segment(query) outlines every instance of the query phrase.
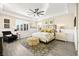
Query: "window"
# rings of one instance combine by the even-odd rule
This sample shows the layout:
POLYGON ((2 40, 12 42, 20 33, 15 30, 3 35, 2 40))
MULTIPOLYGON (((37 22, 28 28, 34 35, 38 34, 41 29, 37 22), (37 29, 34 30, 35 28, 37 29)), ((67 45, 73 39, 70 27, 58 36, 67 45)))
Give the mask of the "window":
POLYGON ((19 25, 17 25, 17 30, 19 30, 19 25))
POLYGON ((24 32, 26 29, 26 24, 24 24, 24 32))
POLYGON ((23 29, 23 25, 21 25, 21 32, 23 29))
POLYGON ((4 28, 10 28, 10 20, 8 19, 4 19, 4 28))
POLYGON ((23 31, 27 31, 28 29, 28 24, 20 24, 18 25, 17 26, 17 30, 20 31, 20 30, 23 31))
POLYGON ((28 23, 27 25, 27 31, 28 29, 28 23))

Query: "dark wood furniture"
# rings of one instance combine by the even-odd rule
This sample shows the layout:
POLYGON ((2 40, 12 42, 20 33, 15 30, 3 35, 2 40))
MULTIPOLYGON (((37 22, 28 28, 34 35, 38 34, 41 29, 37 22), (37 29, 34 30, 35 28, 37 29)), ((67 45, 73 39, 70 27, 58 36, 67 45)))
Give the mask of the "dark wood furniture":
POLYGON ((17 35, 12 34, 11 31, 2 31, 3 35, 3 40, 4 42, 8 42, 9 43, 14 41, 17 40, 17 35), (12 36, 7 36, 7 35, 11 35, 12 36))
POLYGON ((2 43, 2 37, 0 37, 0 56, 4 55, 3 54, 3 50, 2 43))

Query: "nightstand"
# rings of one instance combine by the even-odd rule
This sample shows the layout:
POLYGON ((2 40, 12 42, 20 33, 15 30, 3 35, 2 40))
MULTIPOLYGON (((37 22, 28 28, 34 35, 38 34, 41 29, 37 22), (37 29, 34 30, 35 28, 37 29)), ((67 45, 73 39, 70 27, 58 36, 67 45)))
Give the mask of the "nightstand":
POLYGON ((64 41, 67 41, 66 37, 66 33, 60 32, 56 32, 56 39, 64 41))

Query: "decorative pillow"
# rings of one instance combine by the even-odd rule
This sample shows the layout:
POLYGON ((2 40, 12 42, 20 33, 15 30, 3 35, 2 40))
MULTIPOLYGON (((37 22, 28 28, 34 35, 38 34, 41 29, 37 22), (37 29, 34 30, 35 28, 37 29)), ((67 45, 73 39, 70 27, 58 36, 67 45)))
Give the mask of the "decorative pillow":
POLYGON ((13 35, 11 34, 5 36, 10 37, 13 35))
POLYGON ((41 32, 46 32, 50 33, 54 32, 54 29, 48 28, 44 28, 46 29, 42 29, 41 32))

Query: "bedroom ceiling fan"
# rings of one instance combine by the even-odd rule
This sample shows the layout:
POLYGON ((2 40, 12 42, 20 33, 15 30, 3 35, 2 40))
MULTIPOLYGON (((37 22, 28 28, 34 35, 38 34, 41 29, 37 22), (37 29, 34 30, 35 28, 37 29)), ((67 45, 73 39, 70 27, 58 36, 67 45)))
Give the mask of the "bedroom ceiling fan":
POLYGON ((33 10, 31 9, 29 9, 29 15, 38 16, 44 15, 44 11, 40 11, 39 8, 37 8, 33 10))

